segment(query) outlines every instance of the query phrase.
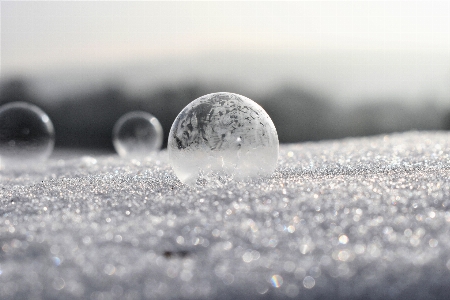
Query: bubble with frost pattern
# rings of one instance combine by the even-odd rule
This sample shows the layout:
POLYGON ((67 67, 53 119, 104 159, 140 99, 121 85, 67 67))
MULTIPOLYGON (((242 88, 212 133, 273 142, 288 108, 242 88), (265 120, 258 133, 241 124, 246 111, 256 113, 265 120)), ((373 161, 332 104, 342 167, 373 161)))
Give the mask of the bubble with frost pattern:
POLYGON ((0 157, 2 165, 8 167, 26 167, 35 162, 40 162, 46 160, 52 152, 54 147, 54 128, 50 119, 46 113, 37 106, 24 102, 11 102, 0 107, 0 157))
POLYGON ((163 129, 158 119, 149 113, 142 111, 135 111, 124 114, 116 123, 113 129, 113 144, 116 150, 121 157, 127 157, 131 158, 136 157, 144 157, 160 150, 163 140, 163 129))
POLYGON ((271 175, 277 166, 279 143, 276 129, 271 119, 261 106, 245 96, 232 93, 222 92, 205 95, 194 100, 181 111, 175 120, 170 130, 168 142, 168 151, 170 163, 177 177, 184 183, 189 185, 217 183, 233 179, 241 179, 271 175))

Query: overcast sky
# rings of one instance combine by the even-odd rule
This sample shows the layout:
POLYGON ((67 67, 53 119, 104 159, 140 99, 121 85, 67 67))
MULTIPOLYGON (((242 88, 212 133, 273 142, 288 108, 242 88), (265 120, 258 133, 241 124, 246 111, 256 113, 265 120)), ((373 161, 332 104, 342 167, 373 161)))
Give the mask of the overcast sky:
POLYGON ((232 73, 227 67, 241 68, 237 79, 251 82, 251 76, 263 82, 289 78, 326 88, 328 82, 330 90, 341 91, 342 97, 349 97, 372 93, 378 89, 391 93, 413 90, 412 96, 427 93, 435 94, 441 97, 448 96, 450 79, 450 1, 355 2, 161 2, 31 2, 1 1, 1 77, 21 74, 35 76, 67 70, 97 69, 144 63, 166 62, 166 78, 187 60, 190 64, 186 74, 176 73, 181 78, 194 76, 209 78, 215 75, 201 64, 201 57, 226 57, 224 63, 216 71, 230 77, 232 73), (260 65, 253 73, 247 62, 253 58, 260 65), (301 72, 302 66, 309 66, 301 72))

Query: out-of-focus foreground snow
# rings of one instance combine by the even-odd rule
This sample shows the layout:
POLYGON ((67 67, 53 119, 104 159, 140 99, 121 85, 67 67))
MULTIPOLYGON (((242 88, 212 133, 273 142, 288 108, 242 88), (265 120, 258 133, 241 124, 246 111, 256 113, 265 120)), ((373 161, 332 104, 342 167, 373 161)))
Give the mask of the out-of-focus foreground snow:
POLYGON ((0 176, 0 299, 250 299, 319 298, 324 299, 447 298, 450 290, 450 134, 441 132, 411 132, 384 136, 281 146, 278 168, 271 178, 242 183, 232 183, 221 187, 192 189, 177 180, 168 163, 165 151, 145 162, 121 160, 118 156, 78 156, 74 153, 66 153, 52 159, 43 167, 36 167, 31 170, 2 170, 0 176))

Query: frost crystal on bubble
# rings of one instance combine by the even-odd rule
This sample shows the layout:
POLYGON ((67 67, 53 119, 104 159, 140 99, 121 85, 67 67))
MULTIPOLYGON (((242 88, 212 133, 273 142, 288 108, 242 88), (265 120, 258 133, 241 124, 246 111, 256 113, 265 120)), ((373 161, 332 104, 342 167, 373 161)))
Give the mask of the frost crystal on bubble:
POLYGON ((234 178, 241 179, 252 177, 271 175, 277 166, 278 150, 279 146, 278 137, 274 124, 263 108, 248 98, 237 94, 223 92, 205 95, 195 100, 183 109, 174 122, 169 135, 168 146, 169 157, 171 165, 179 179, 186 184, 193 185, 200 183, 218 182, 234 178))

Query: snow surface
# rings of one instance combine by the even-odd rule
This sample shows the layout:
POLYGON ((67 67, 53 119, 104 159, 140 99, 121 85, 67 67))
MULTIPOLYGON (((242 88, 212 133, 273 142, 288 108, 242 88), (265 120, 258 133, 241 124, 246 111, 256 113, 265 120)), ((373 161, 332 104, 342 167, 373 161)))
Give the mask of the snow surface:
POLYGON ((127 161, 116 155, 77 156, 75 152, 54 156, 46 165, 28 170, 2 170, 0 176, 0 299, 282 299, 287 298, 314 299, 383 299, 387 298, 446 299, 450 291, 450 132, 410 132, 402 134, 280 146, 279 167, 272 177, 248 182, 235 182, 216 188, 191 188, 179 182, 167 162, 167 152, 162 152, 148 161, 127 161))

